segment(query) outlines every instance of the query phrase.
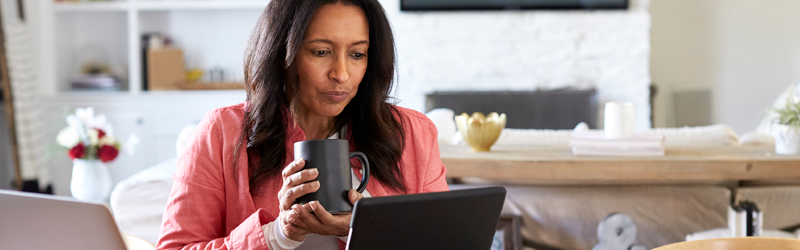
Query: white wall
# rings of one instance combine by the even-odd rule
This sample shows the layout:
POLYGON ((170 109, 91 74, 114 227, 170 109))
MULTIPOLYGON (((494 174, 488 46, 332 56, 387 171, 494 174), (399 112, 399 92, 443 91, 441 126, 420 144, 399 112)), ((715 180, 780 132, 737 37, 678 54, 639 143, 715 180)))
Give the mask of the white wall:
MULTIPOLYGON (((741 134, 755 129, 766 109, 783 89, 800 80, 800 31, 795 27, 800 21, 800 2, 793 0, 769 0, 761 1, 739 0, 652 0, 651 11, 653 16, 652 43, 652 74, 654 82, 666 85, 666 89, 713 89, 712 103, 714 123, 728 124, 741 134)), ((670 104, 659 102, 656 107, 656 126, 670 125, 670 117, 663 115, 670 104)))
POLYGON ((796 27, 800 20, 800 1, 792 0, 769 0, 759 1, 737 0, 728 0, 719 5, 719 20, 721 24, 719 28, 720 41, 719 45, 720 53, 719 80, 715 84, 714 109, 716 122, 729 124, 740 133, 754 130, 763 115, 764 111, 783 90, 791 84, 800 82, 800 30, 796 27))
POLYGON ((672 127, 676 125, 673 110, 672 93, 682 91, 690 91, 711 90, 717 79, 716 71, 720 59, 716 49, 719 42, 719 36, 715 33, 714 8, 724 0, 652 0, 650 7, 652 17, 651 42, 651 55, 650 70, 653 81, 659 88, 654 107, 654 127, 672 127))
POLYGON ((566 87, 597 88, 600 104, 609 101, 628 101, 634 103, 636 111, 636 129, 650 128, 649 93, 650 15, 647 9, 648 0, 633 0, 629 11, 492 11, 470 12, 399 12, 399 0, 381 0, 393 25, 398 52, 399 78, 397 97, 401 100, 400 105, 422 111, 424 107, 424 95, 439 90, 522 90, 553 89, 566 87))

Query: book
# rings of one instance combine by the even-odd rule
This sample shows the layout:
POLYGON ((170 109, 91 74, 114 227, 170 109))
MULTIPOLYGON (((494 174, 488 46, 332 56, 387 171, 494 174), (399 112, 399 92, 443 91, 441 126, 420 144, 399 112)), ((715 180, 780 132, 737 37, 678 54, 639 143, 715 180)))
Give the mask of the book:
POLYGON ((603 131, 583 131, 573 133, 570 139, 570 147, 599 148, 619 149, 642 148, 663 148, 664 142, 664 135, 659 133, 647 132, 637 133, 630 137, 626 138, 606 138, 603 131))
POLYGON ((631 157, 654 156, 664 156, 665 152, 664 148, 645 148, 623 149, 598 148, 586 147, 572 147, 572 151, 574 155, 579 156, 612 156, 631 157))

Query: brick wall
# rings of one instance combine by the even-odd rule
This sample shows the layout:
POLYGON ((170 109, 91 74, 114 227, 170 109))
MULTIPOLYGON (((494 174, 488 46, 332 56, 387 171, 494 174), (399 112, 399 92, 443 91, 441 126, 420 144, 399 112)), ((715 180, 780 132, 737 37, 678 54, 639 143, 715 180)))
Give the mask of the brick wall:
MULTIPOLYGON (((424 112, 424 94, 440 90, 522 90, 553 89, 566 87, 597 88, 600 104, 609 101, 627 101, 635 104, 636 114, 635 128, 640 129, 650 128, 649 83, 650 27, 649 0, 631 0, 631 8, 626 11, 491 11, 469 12, 400 12, 398 0, 381 0, 394 28, 398 57, 398 82, 396 93, 400 105, 424 112)), ((602 122, 602 113, 598 117, 602 122)))

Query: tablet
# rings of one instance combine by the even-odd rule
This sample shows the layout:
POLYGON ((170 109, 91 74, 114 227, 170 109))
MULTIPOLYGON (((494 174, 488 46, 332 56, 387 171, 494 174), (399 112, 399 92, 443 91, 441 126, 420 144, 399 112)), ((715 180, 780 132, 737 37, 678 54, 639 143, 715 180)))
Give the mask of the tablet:
POLYGON ((396 250, 421 249, 436 249, 483 250, 490 249, 507 190, 502 187, 489 187, 445 192, 405 195, 384 197, 366 198, 357 201, 354 207, 350 235, 346 249, 354 250, 371 249, 396 250))
POLYGON ((64 197, 0 190, 0 249, 61 249, 65 250, 90 249, 126 249, 122 237, 108 208, 101 204, 81 202, 69 197, 64 197))

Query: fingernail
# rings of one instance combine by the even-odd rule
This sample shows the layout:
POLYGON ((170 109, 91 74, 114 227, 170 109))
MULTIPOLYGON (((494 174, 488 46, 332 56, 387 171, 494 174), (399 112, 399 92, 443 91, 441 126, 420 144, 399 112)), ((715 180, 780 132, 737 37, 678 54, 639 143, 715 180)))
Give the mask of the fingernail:
POLYGON ((314 174, 318 174, 319 172, 319 170, 315 168, 313 169, 311 169, 311 173, 314 174))
POLYGON ((311 205, 312 210, 316 211, 317 207, 317 201, 313 201, 310 203, 311 205))
POLYGON ((351 199, 355 199, 357 197, 356 192, 350 192, 350 197, 351 199))
POLYGON ((320 181, 315 181, 314 184, 315 187, 319 187, 320 185, 320 181))

